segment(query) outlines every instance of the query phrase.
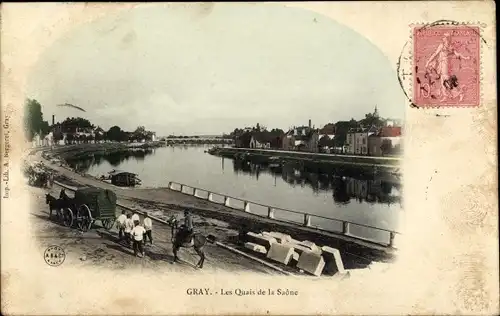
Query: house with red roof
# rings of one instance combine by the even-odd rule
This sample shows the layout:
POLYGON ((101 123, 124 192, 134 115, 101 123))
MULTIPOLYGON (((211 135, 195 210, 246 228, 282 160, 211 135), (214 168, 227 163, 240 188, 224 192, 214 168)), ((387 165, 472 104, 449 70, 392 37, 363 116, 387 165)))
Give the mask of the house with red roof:
POLYGON ((374 156, 382 156, 390 154, 393 154, 401 149, 402 143, 402 127, 398 126, 386 126, 381 128, 380 128, 378 132, 372 135, 370 135, 368 139, 369 155, 374 156))

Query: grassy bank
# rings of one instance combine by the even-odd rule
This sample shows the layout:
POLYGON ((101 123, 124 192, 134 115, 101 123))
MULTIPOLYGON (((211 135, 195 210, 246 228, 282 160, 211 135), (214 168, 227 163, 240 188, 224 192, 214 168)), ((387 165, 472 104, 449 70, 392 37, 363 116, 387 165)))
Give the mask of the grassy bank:
POLYGON ((137 144, 129 143, 109 143, 87 144, 70 145, 54 147, 53 150, 46 151, 46 153, 52 156, 56 156, 63 160, 76 159, 83 159, 91 157, 94 155, 102 155, 127 152, 137 150, 143 150, 156 148, 165 146, 165 143, 161 142, 150 142, 146 143, 141 143, 137 144))

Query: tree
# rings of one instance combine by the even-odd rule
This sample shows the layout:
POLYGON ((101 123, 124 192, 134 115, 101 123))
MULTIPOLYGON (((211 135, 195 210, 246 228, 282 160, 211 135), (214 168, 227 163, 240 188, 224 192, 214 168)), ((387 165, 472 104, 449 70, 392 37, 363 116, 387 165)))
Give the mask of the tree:
POLYGON ((113 141, 120 141, 124 140, 125 132, 121 130, 121 128, 117 126, 112 126, 106 133, 106 138, 113 141))
POLYGON ((270 131, 270 134, 273 136, 280 136, 284 134, 285 134, 283 130, 282 129, 274 128, 270 131))
POLYGON ((328 135, 324 135, 319 139, 318 144, 319 147, 332 147, 333 144, 334 146, 334 142, 328 135))
POLYGON ((95 135, 95 141, 96 143, 102 141, 104 139, 104 135, 99 132, 96 132, 95 135))
POLYGON ((81 129, 93 129, 94 125, 90 123, 90 121, 86 119, 79 117, 70 117, 72 118, 67 118, 62 122, 60 123, 64 131, 74 131, 78 128, 81 129))
POLYGON ((87 135, 86 138, 86 142, 89 143, 90 143, 95 140, 95 134, 94 136, 92 135, 87 135))
POLYGON ((29 141, 32 141, 34 135, 38 133, 42 135, 39 136, 42 137, 49 133, 49 127, 48 122, 44 121, 40 103, 36 100, 32 99, 27 99, 25 103, 24 124, 26 135, 29 141))
POLYGON ((138 126, 134 132, 136 134, 140 135, 144 135, 146 132, 146 130, 144 126, 138 126))
POLYGON ((369 127, 374 126, 379 128, 384 126, 385 121, 383 118, 379 117, 377 113, 373 112, 375 113, 371 113, 365 114, 365 118, 359 121, 359 124, 365 127, 369 127))
POLYGON ((66 135, 66 139, 67 143, 72 144, 75 138, 74 135, 75 134, 69 133, 66 135))
POLYGON ((58 128, 54 128, 53 126, 53 138, 54 142, 58 142, 64 138, 64 136, 60 129, 58 128))
POLYGON ((252 130, 257 131, 266 131, 267 129, 268 128, 264 126, 259 123, 257 123, 255 127, 252 128, 252 130))
POLYGON ((340 121, 336 123, 335 124, 335 130, 334 145, 337 147, 341 147, 345 145, 348 131, 352 128, 356 128, 360 126, 359 125, 354 119, 349 120, 351 121, 340 121))

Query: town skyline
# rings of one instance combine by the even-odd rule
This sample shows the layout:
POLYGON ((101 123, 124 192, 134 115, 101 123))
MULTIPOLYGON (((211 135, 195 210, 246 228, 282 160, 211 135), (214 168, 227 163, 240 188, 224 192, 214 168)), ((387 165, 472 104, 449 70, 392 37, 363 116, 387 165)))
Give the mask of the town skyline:
POLYGON ((105 129, 110 127, 110 122, 129 130, 138 125, 144 125, 162 135, 177 134, 219 134, 255 122, 284 129, 293 125, 307 124, 309 118, 317 126, 326 122, 325 117, 332 121, 347 120, 360 117, 377 106, 385 117, 404 118, 405 99, 397 80, 395 61, 391 61, 371 42, 351 29, 321 15, 296 9, 274 10, 272 5, 264 10, 250 5, 232 6, 222 5, 215 7, 209 15, 197 21, 166 8, 147 8, 128 11, 83 25, 57 41, 42 54, 32 69, 28 82, 27 96, 40 101, 47 116, 55 114, 57 119, 81 115, 105 129), (85 109, 86 113, 56 105, 70 103, 85 109), (257 19, 263 23, 251 23, 257 19))
MULTIPOLYGON (((286 133, 298 127, 307 127, 310 123, 312 128, 320 130, 329 125, 334 125, 339 122, 347 122, 352 120, 359 121, 365 118, 366 114, 374 114, 376 109, 378 117, 385 120, 401 122, 403 119, 385 117, 378 112, 378 107, 375 107, 373 111, 369 111, 361 117, 351 117, 350 119, 342 120, 334 120, 326 121, 323 123, 315 123, 310 119, 306 119, 305 121, 298 124, 290 124, 286 127, 271 125, 267 125, 260 122, 249 123, 243 126, 236 126, 229 130, 223 131, 217 134, 203 133, 198 134, 192 133, 182 133, 174 132, 167 134, 161 134, 154 130, 149 129, 147 125, 142 125, 138 124, 129 130, 135 130, 137 127, 142 126, 155 133, 157 137, 178 136, 188 136, 211 137, 217 137, 227 135, 237 129, 242 129, 254 128, 258 126, 263 129, 266 129, 270 131, 275 129, 280 130, 286 133)), ((43 119, 52 127, 53 124, 59 124, 70 118, 80 118, 85 119, 97 127, 107 130, 114 126, 123 127, 117 124, 109 123, 109 127, 96 124, 85 116, 86 112, 84 111, 78 111, 75 115, 62 118, 58 118, 56 114, 48 115, 43 112, 43 105, 41 105, 43 119)))

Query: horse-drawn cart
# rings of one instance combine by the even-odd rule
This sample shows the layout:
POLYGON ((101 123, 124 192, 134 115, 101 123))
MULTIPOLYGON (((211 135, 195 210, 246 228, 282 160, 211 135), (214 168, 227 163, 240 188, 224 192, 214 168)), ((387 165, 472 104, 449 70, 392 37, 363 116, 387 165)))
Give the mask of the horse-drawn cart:
POLYGON ((115 221, 116 202, 117 198, 115 193, 110 190, 99 188, 83 188, 77 190, 73 199, 67 201, 66 207, 62 211, 62 221, 65 226, 71 227, 75 224, 83 231, 88 231, 96 220, 100 220, 104 228, 108 230, 112 228, 115 221))

